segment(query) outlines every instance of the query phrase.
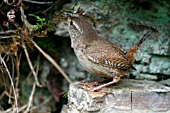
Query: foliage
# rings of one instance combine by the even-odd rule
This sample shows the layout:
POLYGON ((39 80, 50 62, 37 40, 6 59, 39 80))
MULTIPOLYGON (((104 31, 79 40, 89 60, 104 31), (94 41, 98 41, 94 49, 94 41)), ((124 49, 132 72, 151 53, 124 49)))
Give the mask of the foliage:
POLYGON ((36 20, 38 23, 37 22, 35 26, 34 24, 34 28, 33 26, 34 30, 39 31, 43 29, 45 26, 46 28, 46 30, 49 31, 53 31, 54 30, 51 24, 49 22, 48 24, 45 18, 42 18, 36 15, 32 14, 28 14, 28 16, 31 16, 36 18, 36 20))
MULTIPOLYGON (((49 11, 45 16, 39 13, 48 8, 53 1, 47 1, 45 0, 41 2, 36 2, 35 4, 47 3, 46 8, 41 5, 37 6, 41 9, 37 10, 34 4, 30 5, 32 1, 28 1, 21 3, 23 2, 19 0, 13 1, 5 0, 0 2, 1 6, 0 12, 0 16, 6 18, 1 18, 0 23, 0 80, 1 84, 0 89, 0 100, 1 98, 0 107, 1 107, 0 112, 30 112, 34 112, 42 110, 40 109, 36 109, 32 107, 37 107, 37 108, 42 106, 47 110, 51 109, 50 111, 57 110, 51 105, 44 105, 49 102, 54 105, 56 101, 51 101, 52 97, 48 90, 41 85, 45 86, 47 80, 46 79, 49 73, 46 72, 50 71, 50 67, 45 73, 43 69, 47 65, 39 65, 46 61, 44 59, 40 61, 41 57, 34 47, 36 48, 34 40, 40 43, 43 47, 48 53, 52 53, 58 57, 56 53, 58 53, 55 48, 56 44, 47 34, 53 34, 53 26, 50 22, 51 18, 50 18, 53 13, 53 9, 49 11), (41 76, 36 76, 41 74, 45 75, 44 77, 44 81, 40 83, 41 76), (33 21, 33 23, 37 23, 34 25, 30 24, 31 18, 33 21), (30 13, 34 11, 34 14, 30 13), (28 17, 26 17, 28 13, 28 17)), ((54 63, 55 61, 51 58, 54 63)), ((48 86, 50 87, 50 82, 48 86)), ((52 87, 55 88, 57 87, 52 87)), ((61 95, 56 95, 59 96, 61 95)))

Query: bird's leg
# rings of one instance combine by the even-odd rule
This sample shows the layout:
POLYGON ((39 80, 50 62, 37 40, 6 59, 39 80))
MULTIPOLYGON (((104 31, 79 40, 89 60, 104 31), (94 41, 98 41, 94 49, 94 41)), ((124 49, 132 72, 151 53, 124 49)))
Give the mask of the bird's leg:
POLYGON ((120 77, 119 76, 115 76, 113 80, 112 81, 101 85, 93 88, 87 88, 87 90, 95 92, 95 91, 99 91, 100 90, 104 87, 108 86, 112 84, 118 83, 120 81, 120 77))

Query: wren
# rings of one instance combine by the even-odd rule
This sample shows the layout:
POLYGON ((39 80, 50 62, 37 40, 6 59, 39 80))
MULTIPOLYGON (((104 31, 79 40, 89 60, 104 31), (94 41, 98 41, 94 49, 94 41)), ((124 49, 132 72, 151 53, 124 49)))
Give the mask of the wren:
POLYGON ((135 62, 134 54, 138 49, 139 47, 143 42, 149 35, 149 33, 145 34, 141 40, 134 47, 130 48, 127 52, 122 49, 116 45, 100 37, 89 22, 84 18, 80 15, 77 16, 71 16, 67 18, 68 27, 69 31, 69 34, 71 38, 71 47, 73 48, 76 55, 80 63, 84 69, 93 74, 97 76, 109 78, 110 78, 114 79, 112 81, 95 87, 89 88, 86 90, 94 91, 98 91, 104 87, 114 84, 119 82, 121 77, 126 76, 128 75, 130 71, 135 68, 131 65, 135 62))

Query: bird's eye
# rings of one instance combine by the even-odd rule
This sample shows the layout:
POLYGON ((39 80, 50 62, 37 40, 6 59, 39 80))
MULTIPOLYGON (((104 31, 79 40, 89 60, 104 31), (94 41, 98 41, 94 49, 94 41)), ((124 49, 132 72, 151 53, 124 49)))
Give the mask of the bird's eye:
POLYGON ((73 25, 73 21, 70 21, 70 25, 73 25))
POLYGON ((73 21, 71 20, 69 24, 70 24, 70 28, 71 27, 74 29, 80 31, 78 32, 82 32, 82 31, 77 23, 75 23, 74 19, 73 21))

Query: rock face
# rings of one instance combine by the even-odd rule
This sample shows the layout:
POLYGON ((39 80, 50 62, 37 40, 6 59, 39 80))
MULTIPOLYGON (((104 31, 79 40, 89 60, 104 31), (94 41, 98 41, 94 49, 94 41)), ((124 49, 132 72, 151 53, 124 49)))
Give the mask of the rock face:
POLYGON ((149 81, 131 80, 122 80, 120 83, 115 85, 116 86, 111 86, 107 88, 103 88, 100 92, 92 92, 86 91, 78 87, 82 87, 76 83, 71 84, 70 87, 68 97, 68 105, 65 105, 61 113, 170 113, 170 88, 163 85, 157 84, 159 83, 149 81))
MULTIPOLYGON (((170 23, 169 25, 170 18, 168 13, 170 9, 168 1, 160 2, 159 1, 155 2, 146 0, 133 1, 129 2, 125 0, 117 1, 111 0, 106 4, 102 2, 89 2, 91 3, 81 2, 79 5, 81 9, 85 10, 86 15, 94 19, 96 26, 95 28, 102 37, 107 39, 126 50, 127 50, 139 41, 144 34, 149 30, 153 32, 153 35, 146 40, 135 55, 136 61, 134 65, 137 71, 132 72, 132 75, 139 79, 144 79, 159 80, 166 79, 170 78, 170 32, 169 34, 170 28, 170 23), (87 9, 88 6, 88 11, 87 9)), ((71 78, 79 78, 79 74, 81 79, 86 77, 81 73, 85 71, 82 70, 79 65, 72 66, 73 62, 77 62, 74 64, 79 64, 74 55, 71 61, 66 59, 71 59, 72 55, 68 52, 69 56, 64 56, 68 65, 65 69, 71 76, 71 78), (77 68, 77 74, 74 73, 77 68), (76 76, 77 77, 73 77, 73 75, 76 76)), ((56 28, 56 35, 61 36, 69 36, 67 30, 67 24, 60 23, 56 28)), ((69 5, 67 5, 67 9, 69 9, 69 5)), ((66 50, 63 54, 65 54, 66 50)))

